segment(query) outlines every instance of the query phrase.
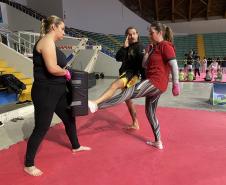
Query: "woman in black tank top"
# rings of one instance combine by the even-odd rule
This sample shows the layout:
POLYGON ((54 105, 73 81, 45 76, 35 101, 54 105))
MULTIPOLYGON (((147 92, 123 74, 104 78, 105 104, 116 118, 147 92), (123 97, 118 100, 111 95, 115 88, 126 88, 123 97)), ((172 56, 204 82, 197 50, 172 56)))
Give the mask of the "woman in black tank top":
POLYGON ((56 48, 55 41, 63 39, 65 33, 64 32, 65 25, 61 19, 55 16, 51 16, 45 20, 42 20, 40 40, 35 44, 33 54, 33 63, 34 81, 31 94, 34 107, 35 126, 33 131, 28 141, 27 145, 27 149, 25 157, 24 167, 24 171, 33 176, 39 176, 44 173, 34 165, 35 156, 39 146, 47 132, 50 126, 54 112, 61 118, 65 127, 66 133, 70 141, 72 148, 72 152, 76 152, 86 150, 90 150, 90 148, 85 146, 80 145, 77 137, 76 130, 75 119, 68 108, 68 104, 66 96, 66 81, 71 79, 69 71, 64 68, 66 64, 66 57, 63 52, 56 48))

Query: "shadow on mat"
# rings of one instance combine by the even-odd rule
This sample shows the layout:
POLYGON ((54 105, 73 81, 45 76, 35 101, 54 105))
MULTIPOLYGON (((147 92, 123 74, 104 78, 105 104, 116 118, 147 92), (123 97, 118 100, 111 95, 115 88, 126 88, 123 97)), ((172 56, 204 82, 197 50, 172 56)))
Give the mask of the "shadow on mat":
POLYGON ((96 134, 101 132, 112 131, 116 131, 123 134, 126 134, 135 138, 143 142, 146 142, 147 138, 140 135, 139 134, 139 129, 138 132, 135 130, 130 130, 126 129, 128 125, 128 123, 127 119, 123 119, 123 117, 120 117, 116 114, 111 111, 109 111, 106 109, 103 110, 105 111, 98 112, 93 115, 89 116, 89 117, 85 122, 85 124, 79 124, 81 125, 77 128, 78 136, 87 135, 91 135, 96 134))
POLYGON ((47 134, 45 138, 47 140, 52 141, 62 146, 69 148, 71 148, 70 142, 66 134, 63 123, 61 123, 56 126, 52 127, 47 133, 47 134))

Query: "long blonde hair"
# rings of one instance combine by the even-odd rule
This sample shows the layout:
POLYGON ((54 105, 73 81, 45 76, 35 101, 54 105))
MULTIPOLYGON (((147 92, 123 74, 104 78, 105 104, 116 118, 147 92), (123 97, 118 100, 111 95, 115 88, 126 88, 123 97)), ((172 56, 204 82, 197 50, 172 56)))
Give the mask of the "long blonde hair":
POLYGON ((51 30, 51 26, 54 25, 57 27, 57 26, 63 22, 64 21, 60 18, 54 15, 49 16, 47 19, 42 19, 41 23, 40 34, 40 38, 41 38, 51 30))

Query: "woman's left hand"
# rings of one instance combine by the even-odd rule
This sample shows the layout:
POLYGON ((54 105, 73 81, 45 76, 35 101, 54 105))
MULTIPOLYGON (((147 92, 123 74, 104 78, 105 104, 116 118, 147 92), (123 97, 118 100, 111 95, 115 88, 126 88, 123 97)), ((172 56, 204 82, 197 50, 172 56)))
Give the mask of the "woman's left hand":
POLYGON ((174 83, 172 89, 173 96, 178 96, 180 93, 180 88, 179 83, 174 83))

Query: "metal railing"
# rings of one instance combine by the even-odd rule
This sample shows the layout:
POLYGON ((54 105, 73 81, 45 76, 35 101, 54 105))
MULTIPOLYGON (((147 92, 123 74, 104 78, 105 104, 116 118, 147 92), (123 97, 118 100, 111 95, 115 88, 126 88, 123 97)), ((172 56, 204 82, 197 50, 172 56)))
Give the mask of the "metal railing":
MULTIPOLYGON (((1 41, 9 47, 24 55, 28 57, 32 57, 33 49, 35 44, 38 40, 41 34, 32 32, 24 31, 19 31, 13 32, 6 27, 0 24, 0 29, 1 41)), ((68 36, 64 36, 63 42, 62 44, 60 40, 59 43, 56 45, 63 47, 66 43, 66 47, 69 46, 70 46, 73 51, 76 52, 76 47, 79 47, 79 49, 86 49, 87 38, 79 38, 68 36), (67 41, 65 40, 70 39, 67 41)))
POLYGON ((15 50, 20 53, 25 55, 27 54, 28 56, 32 53, 34 45, 35 44, 31 42, 25 38, 21 37, 17 32, 13 32, 6 27, 5 27, 2 25, 0 25, 0 35, 1 33, 2 42, 8 46, 9 47, 15 50))
MULTIPOLYGON (((6 0, 0 0, 0 2, 2 2, 8 4, 8 5, 13 7, 35 18, 39 20, 46 18, 47 17, 39 13, 32 9, 18 3, 11 0, 12 1, 6 0)), ((88 36, 89 39, 87 43, 88 44, 93 46, 96 45, 102 45, 102 49, 101 51, 106 54, 112 57, 114 57, 116 53, 114 53, 116 52, 107 46, 89 37, 88 36)), ((70 28, 69 27, 65 27, 65 33, 72 37, 74 36, 79 37, 77 36, 83 37, 87 37, 87 36, 83 34, 80 32, 76 31, 76 29, 70 28)))
MULTIPOLYGON (((43 15, 30 8, 27 7, 16 2, 7 0, 0 0, 0 2, 6 3, 7 4, 29 15, 39 20, 46 18, 47 17, 43 15)), ((102 52, 112 57, 114 57, 116 52, 106 46, 100 43, 93 39, 88 37, 90 39, 89 40, 87 44, 92 45, 102 45, 102 52)), ((79 32, 72 28, 66 27, 65 28, 65 33, 69 35, 70 36, 83 37, 87 37, 83 34, 79 32)))

